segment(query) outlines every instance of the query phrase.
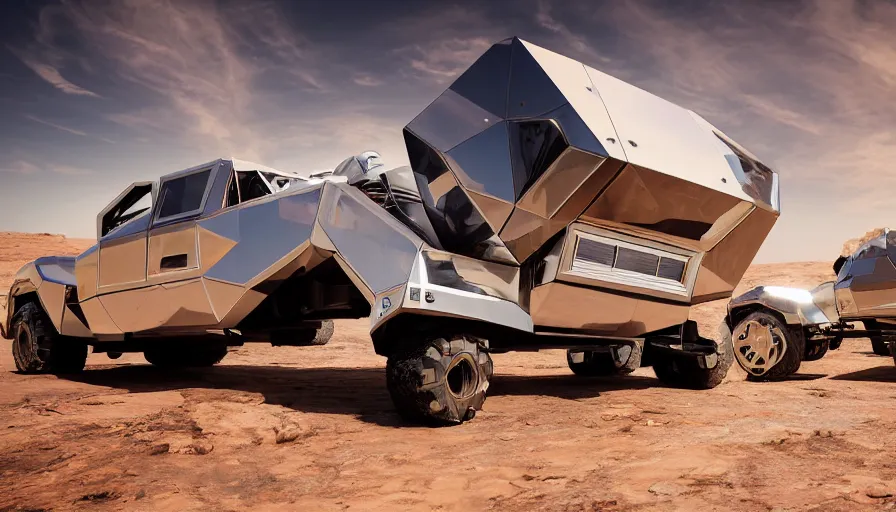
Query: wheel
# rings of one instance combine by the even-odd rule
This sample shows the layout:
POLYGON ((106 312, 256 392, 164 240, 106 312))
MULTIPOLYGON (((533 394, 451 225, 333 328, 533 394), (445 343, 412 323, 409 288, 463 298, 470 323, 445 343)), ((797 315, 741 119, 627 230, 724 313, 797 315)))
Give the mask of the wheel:
POLYGON ((23 305, 16 313, 13 318, 10 331, 13 336, 12 350, 16 368, 23 373, 51 373, 60 374, 81 372, 85 367, 87 355, 87 345, 76 338, 60 336, 43 310, 34 302, 23 305))
POLYGON ((790 327, 775 315, 762 311, 749 314, 734 327, 733 338, 734 351, 738 364, 747 372, 749 380, 758 381, 784 378, 798 371, 805 352, 805 341, 801 327, 790 327))
POLYGON ((206 345, 190 346, 192 342, 186 339, 182 345, 167 343, 144 350, 144 358, 152 365, 165 368, 209 367, 219 363, 227 354, 227 345, 206 345))
POLYGON ((890 350, 888 344, 884 341, 882 337, 875 336, 871 338, 872 347, 874 354, 882 356, 890 356, 890 350))
POLYGON ((830 340, 824 340, 808 343, 807 342, 803 361, 815 361, 820 359, 826 355, 830 347, 830 340))
MULTIPOLYGON (((711 389, 722 383, 730 368, 734 359, 730 332, 724 323, 720 329, 721 339, 716 342, 714 365, 709 367, 704 363, 696 359, 680 357, 676 358, 666 357, 653 361, 654 372, 658 379, 667 385, 690 389, 711 389)), ((711 357, 709 363, 713 362, 711 357)))
POLYGON ((608 346, 606 351, 567 351, 567 362, 569 367, 575 375, 588 377, 622 375, 629 374, 640 367, 644 345, 638 344, 625 344, 621 345, 608 346))
POLYGON ((326 345, 330 340, 334 332, 334 324, 332 320, 324 320, 319 328, 313 330, 309 330, 299 336, 304 344, 312 346, 319 346, 326 345))
POLYGON ((408 345, 392 354, 388 359, 386 369, 388 390, 398 413, 408 420, 436 425, 457 424, 473 418, 477 410, 482 408, 493 369, 493 364, 489 355, 481 349, 481 340, 464 335, 430 339, 421 344, 408 345))
MULTIPOLYGON (((882 356, 890 356, 890 350, 887 342, 883 338, 882 336, 872 336, 870 337, 873 353, 882 356)), ((879 329, 879 325, 877 321, 873 320, 866 320, 862 322, 866 330, 872 330, 879 329)))

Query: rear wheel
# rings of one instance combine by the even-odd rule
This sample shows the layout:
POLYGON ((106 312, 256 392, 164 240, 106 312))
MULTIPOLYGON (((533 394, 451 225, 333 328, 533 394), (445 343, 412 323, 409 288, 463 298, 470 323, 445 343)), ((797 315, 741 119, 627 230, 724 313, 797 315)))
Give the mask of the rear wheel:
POLYGON ((602 376, 625 375, 634 371, 640 367, 643 349, 641 344, 612 345, 601 351, 567 351, 567 362, 569 367, 577 376, 592 377, 602 376))
POLYGON ((456 424, 472 419, 484 403, 489 382, 493 372, 492 358, 482 349, 482 341, 464 334, 448 337, 438 337, 398 350, 387 359, 387 386, 397 412, 407 420, 435 425, 456 424))
MULTIPOLYGON (((882 336, 872 336, 870 337, 873 353, 882 356, 889 356, 890 352, 888 344, 882 336)), ((880 325, 874 320, 867 320, 863 321, 864 329, 871 330, 879 329, 880 325)))
POLYGON ((227 354, 227 345, 206 345, 190 346, 190 341, 186 340, 182 346, 168 343, 144 350, 144 358, 152 365, 165 368, 209 367, 219 363, 227 354))
POLYGON ((10 331, 13 336, 12 352, 16 368, 23 373, 53 373, 60 374, 81 372, 85 367, 87 355, 87 345, 78 339, 60 336, 43 310, 34 302, 23 305, 13 317, 10 331))
POLYGON ((747 372, 749 380, 759 381, 784 378, 798 371, 805 353, 805 342, 801 326, 790 327, 775 315, 764 311, 757 311, 738 322, 733 331, 733 343, 736 361, 747 372))

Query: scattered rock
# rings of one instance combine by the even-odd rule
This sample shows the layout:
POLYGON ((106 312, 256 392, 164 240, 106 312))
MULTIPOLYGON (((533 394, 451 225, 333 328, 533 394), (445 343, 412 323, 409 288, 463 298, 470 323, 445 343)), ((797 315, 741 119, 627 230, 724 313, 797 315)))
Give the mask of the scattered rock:
POLYGON ((196 440, 190 446, 191 453, 198 455, 205 455, 210 453, 214 450, 214 445, 210 442, 206 440, 196 440))
POLYGON ((100 491, 102 492, 86 494, 76 501, 98 502, 107 501, 115 499, 119 497, 119 495, 112 491, 100 491))
POLYGON ((892 492, 883 484, 875 484, 868 488, 865 492, 866 496, 877 499, 888 498, 893 496, 892 492))
POLYGON ((813 434, 816 437, 832 438, 834 433, 830 430, 815 430, 813 434))
POLYGON ((665 481, 654 483, 647 491, 658 496, 669 496, 671 497, 678 496, 684 493, 688 490, 685 486, 673 482, 665 481))
POLYGON ((135 498, 137 500, 144 498, 146 495, 145 491, 141 489, 141 490, 136 493, 135 498))
POLYGON ((276 439, 276 444, 280 444, 292 442, 301 437, 303 433, 302 429, 297 426, 288 426, 281 428, 275 428, 276 439))
POLYGON ((163 454, 168 453, 170 449, 170 445, 167 443, 161 443, 163 444, 158 444, 151 447, 150 451, 150 455, 159 455, 163 454))

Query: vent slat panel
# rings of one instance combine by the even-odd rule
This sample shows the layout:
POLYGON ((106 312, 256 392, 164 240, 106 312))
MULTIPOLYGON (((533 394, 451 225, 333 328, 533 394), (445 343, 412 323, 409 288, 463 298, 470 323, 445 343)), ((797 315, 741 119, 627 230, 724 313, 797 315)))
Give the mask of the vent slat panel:
POLYGON ((616 246, 607 244, 592 240, 581 238, 578 243, 578 248, 576 254, 576 258, 584 261, 606 265, 612 267, 615 259, 616 246))
POLYGON ((685 264, 683 261, 665 257, 660 259, 659 268, 657 273, 657 277, 676 280, 677 281, 681 281, 684 272, 685 264))
POLYGON ((657 268, 659 261, 659 256, 623 247, 618 247, 618 255, 615 267, 623 270, 627 270, 643 274, 654 276, 656 275, 657 268))

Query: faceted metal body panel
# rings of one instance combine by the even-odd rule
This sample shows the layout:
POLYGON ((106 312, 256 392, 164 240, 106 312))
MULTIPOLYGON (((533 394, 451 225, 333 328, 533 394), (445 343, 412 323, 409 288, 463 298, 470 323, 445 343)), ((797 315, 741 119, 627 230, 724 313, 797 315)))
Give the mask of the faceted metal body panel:
POLYGON ((849 319, 896 317, 896 267, 894 263, 896 255, 896 232, 887 229, 882 235, 862 245, 844 264, 841 268, 835 288, 838 309, 842 318, 849 319))
POLYGON ((764 286, 757 287, 729 301, 728 308, 729 315, 738 308, 754 305, 760 305, 778 312, 788 325, 816 325, 838 321, 837 317, 828 317, 825 311, 830 312, 829 305, 829 296, 832 283, 827 283, 820 286, 811 292, 806 290, 786 287, 764 286))

